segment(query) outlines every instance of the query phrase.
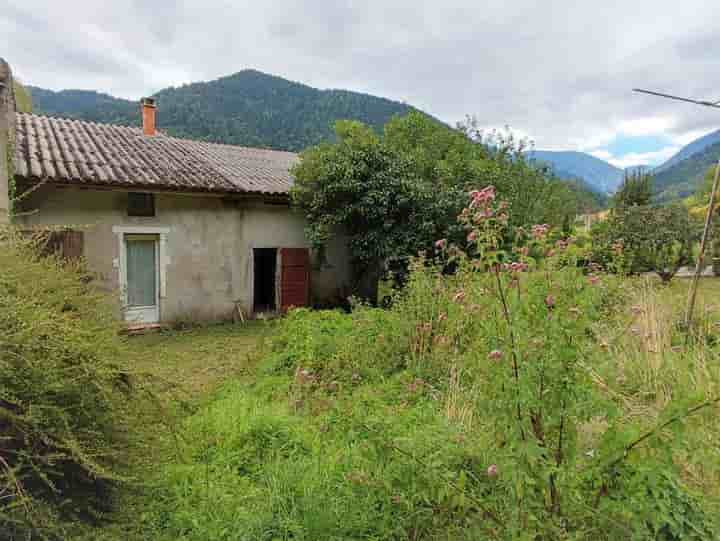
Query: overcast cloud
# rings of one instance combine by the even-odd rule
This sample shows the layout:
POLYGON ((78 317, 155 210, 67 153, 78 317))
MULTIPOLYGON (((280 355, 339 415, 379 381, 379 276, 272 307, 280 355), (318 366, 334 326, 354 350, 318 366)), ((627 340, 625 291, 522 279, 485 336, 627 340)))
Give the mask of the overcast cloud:
POLYGON ((170 85, 212 79, 250 67, 323 88, 345 88, 403 100, 453 124, 471 113, 486 127, 510 126, 515 132, 532 137, 538 148, 584 150, 617 164, 658 163, 692 139, 720 127, 720 112, 631 93, 631 87, 641 86, 694 97, 720 99, 720 1, 633 0, 592 2, 584 0, 507 1, 329 0, 236 1, 230 0, 169 0, 105 2, 96 0, 0 0, 0 53, 24 82, 52 89, 86 88, 134 99, 170 85))

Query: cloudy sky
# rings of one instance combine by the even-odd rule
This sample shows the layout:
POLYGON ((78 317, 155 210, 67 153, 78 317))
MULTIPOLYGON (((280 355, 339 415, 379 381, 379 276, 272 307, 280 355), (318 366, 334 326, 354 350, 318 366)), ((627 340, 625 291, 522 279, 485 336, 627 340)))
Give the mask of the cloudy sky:
POLYGON ((696 137, 720 128, 720 112, 631 93, 636 86, 720 101, 720 3, 716 0, 601 0, 497 0, 255 0, 120 0, 0 0, 0 51, 23 82, 52 89, 86 88, 134 99, 167 86, 217 78, 250 67, 322 88, 347 88, 405 101, 452 123, 471 114, 487 127, 509 126, 516 132, 534 139, 537 148, 583 150, 620 166, 659 163, 696 137))

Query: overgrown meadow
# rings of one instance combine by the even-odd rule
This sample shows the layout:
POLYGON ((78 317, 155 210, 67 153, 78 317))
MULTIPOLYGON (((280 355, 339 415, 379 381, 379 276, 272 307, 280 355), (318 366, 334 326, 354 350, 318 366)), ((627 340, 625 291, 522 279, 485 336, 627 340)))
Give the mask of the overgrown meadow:
POLYGON ((351 312, 295 310, 277 325, 277 334, 250 381, 229 382, 214 400, 183 423, 176 459, 158 470, 152 482, 153 495, 141 519, 148 538, 197 540, 494 539, 716 539, 720 526, 720 441, 717 418, 720 376, 712 321, 701 315, 692 329, 679 329, 680 312, 665 287, 649 280, 610 276, 584 264, 574 238, 561 238, 543 224, 528 230, 509 227, 508 210, 490 187, 474 193, 460 219, 467 233, 468 248, 461 249, 440 238, 434 254, 415 259, 404 287, 395 294, 389 310, 356 304, 351 312))

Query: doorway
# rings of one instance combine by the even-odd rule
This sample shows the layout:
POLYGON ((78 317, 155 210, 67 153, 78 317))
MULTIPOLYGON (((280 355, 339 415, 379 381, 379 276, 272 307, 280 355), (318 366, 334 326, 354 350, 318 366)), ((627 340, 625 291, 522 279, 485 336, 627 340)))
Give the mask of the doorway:
POLYGON ((253 271, 254 293, 253 312, 271 312, 277 310, 276 291, 277 253, 277 248, 254 248, 253 255, 254 266, 253 271))
POLYGON ((125 310, 125 319, 129 322, 144 324, 150 324, 159 322, 159 284, 158 261, 158 237, 154 235, 126 235, 124 239, 124 263, 125 267, 124 272, 125 283, 122 285, 125 292, 126 305, 125 310))

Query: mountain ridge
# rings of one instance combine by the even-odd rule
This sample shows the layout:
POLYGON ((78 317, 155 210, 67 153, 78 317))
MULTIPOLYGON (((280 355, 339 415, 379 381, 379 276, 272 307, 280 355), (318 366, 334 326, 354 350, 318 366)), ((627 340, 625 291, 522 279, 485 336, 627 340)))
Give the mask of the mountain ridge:
POLYGON ((620 185, 624 176, 624 170, 616 167, 601 159, 586 153, 578 151, 562 151, 532 150, 528 154, 535 162, 547 164, 556 176, 565 179, 582 179, 594 189, 606 194, 614 192, 620 185))
MULTIPOLYGON (((282 150, 298 151, 326 140, 332 140, 334 122, 339 119, 359 120, 379 130, 393 116, 419 110, 407 104, 368 94, 338 89, 318 89, 253 69, 247 69, 211 81, 195 82, 163 89, 152 95, 158 102, 158 127, 171 135, 215 142, 282 150)), ((30 86, 36 112, 85 120, 134 126, 140 126, 139 105, 135 102, 92 90, 71 89, 56 91, 30 86)))

